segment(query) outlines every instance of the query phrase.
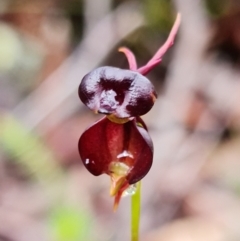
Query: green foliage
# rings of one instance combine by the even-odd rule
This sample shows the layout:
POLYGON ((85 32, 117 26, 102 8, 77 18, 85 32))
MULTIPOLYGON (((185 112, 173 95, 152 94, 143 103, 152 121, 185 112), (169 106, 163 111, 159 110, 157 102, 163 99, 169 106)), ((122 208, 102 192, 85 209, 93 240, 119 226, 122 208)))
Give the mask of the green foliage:
MULTIPOLYGON (((61 169, 57 164, 57 162, 50 150, 45 146, 41 139, 37 137, 34 133, 30 132, 16 120, 9 116, 8 116, 1 119, 0 124, 0 139, 1 147, 18 163, 23 166, 24 169, 35 179, 44 184, 48 189, 51 188, 51 191, 55 193, 57 186, 64 190, 65 176, 61 169)), ((62 197, 61 201, 62 205, 50 209, 50 220, 49 224, 50 232, 56 241, 74 241, 91 240, 87 238, 90 237, 92 226, 90 219, 90 215, 78 209, 66 204, 66 200, 62 197)), ((54 201, 59 201, 58 194, 54 201)))
POLYGON ((67 206, 60 206, 56 208, 55 209, 50 217, 50 224, 51 232, 53 236, 53 240, 60 241, 82 241, 91 240, 90 234, 92 234, 93 225, 89 216, 84 212, 83 211, 73 207, 67 206))
POLYGON ((222 1, 216 0, 205 0, 205 2, 207 10, 211 16, 216 17, 217 17, 225 13, 228 8, 227 5, 228 7, 228 1, 226 0, 220 0, 222 1))
POLYGON ((58 166, 54 156, 51 152, 37 136, 30 132, 16 120, 9 116, 3 118, 0 122, 0 140, 1 146, 14 160, 22 165, 27 171, 30 174, 35 178, 42 182, 51 183, 51 180, 58 178, 62 175, 60 167, 58 166))
POLYGON ((143 8, 145 15, 147 21, 149 25, 157 31, 161 30, 165 32, 168 32, 172 25, 173 21, 175 17, 172 10, 172 5, 170 0, 143 0, 143 8))

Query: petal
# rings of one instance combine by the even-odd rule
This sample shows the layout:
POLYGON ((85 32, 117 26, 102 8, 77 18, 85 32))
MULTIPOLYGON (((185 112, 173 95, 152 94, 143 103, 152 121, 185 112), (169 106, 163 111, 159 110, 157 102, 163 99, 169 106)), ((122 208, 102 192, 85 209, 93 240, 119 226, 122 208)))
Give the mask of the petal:
POLYGON ((136 128, 134 132, 133 133, 132 139, 135 140, 130 143, 129 148, 134 155, 135 161, 132 169, 127 177, 128 182, 129 184, 133 184, 139 181, 147 174, 151 167, 153 158, 153 144, 151 138, 148 133, 148 132, 145 127, 146 126, 142 119, 139 116, 135 122, 134 128, 136 128))
POLYGON ((144 75, 148 73, 150 71, 159 63, 160 63, 163 56, 172 45, 173 45, 175 37, 178 31, 180 25, 181 19, 181 15, 178 13, 177 17, 169 35, 167 40, 166 41, 163 46, 162 45, 153 57, 152 57, 148 63, 144 66, 138 69, 138 72, 144 75))
POLYGON ((83 103, 95 112, 101 113, 114 116, 121 119, 126 118, 134 117, 146 114, 152 107, 157 97, 157 95, 153 86, 147 78, 135 71, 127 70, 111 67, 105 67, 98 68, 92 71, 83 78, 81 83, 79 87, 79 96, 83 103))
POLYGON ((161 62, 161 59, 157 59, 157 60, 154 61, 156 62, 152 61, 153 62, 149 63, 142 67, 138 69, 138 72, 142 74, 142 75, 146 75, 157 65, 161 62))
POLYGON ((97 176, 103 173, 109 173, 109 165, 112 160, 114 156, 121 152, 123 143, 122 125, 114 124, 105 117, 95 123, 84 132, 80 138, 78 146, 80 155, 84 165, 88 169, 90 173, 97 176))
POLYGON ((153 151, 152 142, 150 137, 141 118, 138 118, 123 124, 117 124, 107 119, 109 118, 104 117, 89 128, 83 133, 79 140, 79 144, 78 146, 80 155, 84 165, 93 175, 99 175, 103 173, 111 175, 115 168, 117 169, 122 168, 122 173, 125 170, 123 164, 126 165, 126 172, 124 175, 128 180, 130 184, 132 184, 138 181, 145 176, 151 167, 153 156, 153 151), (118 167, 119 163, 123 166, 118 167))
POLYGON ((131 50, 129 50, 129 49, 125 47, 122 47, 118 49, 120 51, 118 52, 123 52, 127 58, 129 65, 129 69, 135 71, 137 70, 137 65, 135 57, 131 50))
POLYGON ((120 201, 123 193, 129 186, 129 185, 127 182, 123 184, 121 188, 115 196, 114 201, 114 203, 113 210, 116 211, 118 207, 120 201))

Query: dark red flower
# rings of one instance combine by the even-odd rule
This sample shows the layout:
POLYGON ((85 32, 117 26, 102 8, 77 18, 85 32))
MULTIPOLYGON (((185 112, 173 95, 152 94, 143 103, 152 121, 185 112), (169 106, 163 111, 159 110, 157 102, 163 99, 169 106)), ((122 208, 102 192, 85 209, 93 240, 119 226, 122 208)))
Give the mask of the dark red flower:
POLYGON ((116 208, 123 193, 129 186, 138 182, 147 174, 151 167, 153 158, 153 145, 145 124, 140 116, 146 114, 152 107, 157 97, 157 95, 151 82, 144 76, 161 61, 163 55, 172 44, 178 29, 180 21, 180 16, 178 16, 172 30, 166 42, 146 65, 138 69, 134 54, 127 48, 118 49, 125 54, 129 63, 130 70, 121 69, 107 66, 98 68, 90 72, 83 78, 79 88, 79 96, 83 103, 96 113, 102 113, 107 115, 87 129, 80 138, 78 146, 80 155, 83 162, 88 171, 96 176, 100 175, 104 173, 110 176, 112 184, 110 194, 115 197, 115 208, 116 208))

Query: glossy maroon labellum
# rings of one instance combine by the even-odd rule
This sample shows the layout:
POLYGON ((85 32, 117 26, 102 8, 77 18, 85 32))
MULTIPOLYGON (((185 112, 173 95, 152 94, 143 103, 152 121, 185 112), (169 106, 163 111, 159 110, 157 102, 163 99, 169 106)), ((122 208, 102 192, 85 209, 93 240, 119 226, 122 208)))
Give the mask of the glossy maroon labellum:
POLYGON ((90 173, 97 176, 104 173, 111 175, 111 164, 118 163, 123 163, 126 167, 127 171, 126 178, 129 184, 134 184, 143 178, 147 173, 152 165, 153 151, 153 145, 150 136, 144 126, 142 119, 133 120, 122 124, 117 124, 104 117, 86 130, 79 139, 79 147, 80 155, 85 166, 90 173))
POLYGON ((106 117, 104 117, 86 130, 80 138, 78 146, 81 158, 85 166, 91 174, 98 176, 104 173, 109 175, 111 178, 111 187, 110 194, 115 197, 114 207, 116 210, 122 194, 130 185, 135 183, 142 179, 147 174, 151 167, 153 158, 153 146, 152 141, 147 131, 146 126, 142 119, 138 117, 131 121, 129 121, 123 124, 118 124, 111 121, 106 117))
POLYGON ((112 114, 118 118, 126 118, 144 115, 151 109, 157 97, 157 95, 151 82, 145 77, 138 72, 129 70, 121 69, 113 67, 105 66, 96 69, 84 76, 79 87, 79 96, 82 102, 92 110, 97 113, 108 114, 106 115, 112 114))

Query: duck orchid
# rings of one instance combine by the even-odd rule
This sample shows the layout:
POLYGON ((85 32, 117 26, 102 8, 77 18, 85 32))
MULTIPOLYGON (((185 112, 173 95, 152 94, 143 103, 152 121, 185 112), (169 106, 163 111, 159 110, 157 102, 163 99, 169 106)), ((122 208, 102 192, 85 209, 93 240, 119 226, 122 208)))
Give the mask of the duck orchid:
POLYGON ((161 62, 163 56, 166 52, 173 44, 180 22, 180 16, 179 13, 167 40, 146 65, 138 68, 134 54, 127 48, 123 47, 118 50, 126 55, 129 65, 129 70, 106 66, 95 69, 83 77, 79 87, 79 97, 84 104, 96 113, 106 114, 105 116, 91 126, 81 135, 78 145, 79 153, 84 165, 90 173, 96 176, 106 174, 110 176, 111 182, 110 195, 115 197, 114 205, 114 209, 116 209, 123 194, 139 181, 147 174, 151 167, 153 159, 153 144, 148 132, 146 125, 140 117, 148 112, 152 107, 157 97, 154 87, 145 75, 151 71, 155 66, 161 62))

